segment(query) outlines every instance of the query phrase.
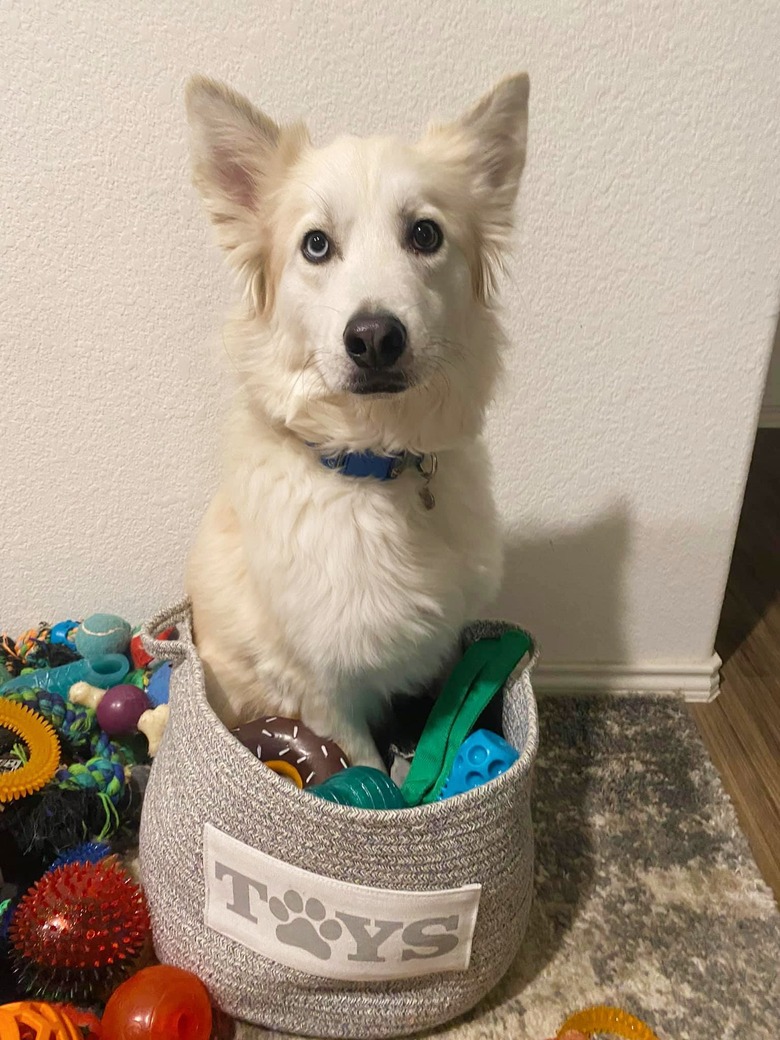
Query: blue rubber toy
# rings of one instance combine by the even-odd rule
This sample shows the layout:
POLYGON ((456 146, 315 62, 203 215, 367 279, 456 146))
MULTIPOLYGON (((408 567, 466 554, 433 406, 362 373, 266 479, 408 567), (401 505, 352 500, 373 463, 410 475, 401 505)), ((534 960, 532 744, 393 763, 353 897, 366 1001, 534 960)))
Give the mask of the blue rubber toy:
POLYGON ((109 855, 111 851, 110 846, 103 842, 87 841, 67 850, 58 856, 48 869, 48 873, 73 862, 95 864, 109 855))
POLYGON ((153 708, 169 702, 169 692, 172 667, 171 662, 165 662, 155 669, 152 673, 145 691, 147 696, 153 708))
POLYGON ((78 628, 80 622, 73 620, 65 620, 52 626, 50 633, 50 643, 57 645, 63 645, 74 651, 76 650, 75 643, 69 637, 71 632, 78 628))
POLYGON ((488 730, 477 730, 466 739, 457 753, 452 769, 439 798, 445 799, 465 792, 498 777, 509 769, 519 758, 518 752, 502 737, 488 730))
POLYGON ((120 654, 107 654, 88 661, 83 659, 52 668, 39 669, 24 673, 0 686, 0 696, 21 689, 40 689, 66 697, 72 684, 82 681, 102 689, 107 689, 121 682, 130 669, 127 658, 120 654))

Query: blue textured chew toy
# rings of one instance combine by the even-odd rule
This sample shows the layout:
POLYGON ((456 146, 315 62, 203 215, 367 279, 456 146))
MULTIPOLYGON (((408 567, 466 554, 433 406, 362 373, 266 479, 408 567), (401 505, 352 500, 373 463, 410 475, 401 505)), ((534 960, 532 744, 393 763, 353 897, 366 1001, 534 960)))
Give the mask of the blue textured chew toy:
POLYGON ((48 869, 51 872, 62 866, 75 862, 82 863, 96 863, 108 856, 112 850, 106 842, 87 841, 71 848, 62 853, 51 865, 48 869))
POLYGON ((450 774, 442 790, 440 798, 445 799, 465 792, 498 777, 509 769, 519 757, 518 752, 502 737, 488 730, 477 730, 468 737, 458 752, 450 774))

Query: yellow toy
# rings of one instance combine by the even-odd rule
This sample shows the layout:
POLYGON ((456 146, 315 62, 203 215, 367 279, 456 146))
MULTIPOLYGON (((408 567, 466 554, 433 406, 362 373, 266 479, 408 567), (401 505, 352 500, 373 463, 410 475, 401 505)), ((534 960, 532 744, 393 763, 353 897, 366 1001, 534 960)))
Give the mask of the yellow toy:
POLYGON ((73 1023, 69 1016, 47 1003, 25 1001, 0 1006, 0 1037, 4 1040, 21 1040, 26 1037, 35 1040, 83 1040, 83 1034, 73 1023))
POLYGON ((0 699, 0 726, 12 732, 26 744, 28 749, 28 759, 18 770, 0 775, 0 803, 9 802, 37 791, 52 779, 60 762, 60 748, 58 739, 54 730, 45 719, 35 712, 19 704, 0 699))
POLYGON ((632 1015, 618 1008, 607 1006, 593 1006, 571 1015, 564 1023, 555 1040, 587 1040, 597 1034, 608 1034, 631 1040, 659 1040, 655 1033, 646 1025, 632 1015))

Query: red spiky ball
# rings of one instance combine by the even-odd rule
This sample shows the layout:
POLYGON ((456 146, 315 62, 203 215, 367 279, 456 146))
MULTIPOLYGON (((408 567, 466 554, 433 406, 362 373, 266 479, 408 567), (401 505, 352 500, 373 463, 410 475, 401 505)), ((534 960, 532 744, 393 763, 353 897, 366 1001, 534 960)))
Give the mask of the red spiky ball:
POLYGON ((15 911, 9 931, 15 971, 26 990, 41 999, 90 1002, 102 1000, 132 969, 142 953, 150 935, 149 915, 142 890, 114 858, 110 857, 97 863, 69 863, 46 874, 26 893, 15 911))

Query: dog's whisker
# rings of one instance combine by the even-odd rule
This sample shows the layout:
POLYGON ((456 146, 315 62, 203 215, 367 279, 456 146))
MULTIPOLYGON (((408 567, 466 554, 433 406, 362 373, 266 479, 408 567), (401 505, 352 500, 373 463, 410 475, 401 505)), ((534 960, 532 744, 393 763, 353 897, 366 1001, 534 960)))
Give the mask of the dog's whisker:
POLYGON ((315 361, 315 356, 311 355, 304 363, 300 371, 296 377, 292 385, 286 400, 287 407, 297 390, 300 383, 302 390, 302 397, 305 402, 307 398, 306 397, 305 376, 307 371, 315 361))
POLYGON ((323 209, 323 219, 325 223, 332 223, 331 206, 327 200, 320 191, 307 182, 303 182, 303 186, 322 203, 323 209))
POLYGON ((242 369, 233 356, 230 351, 227 344, 227 340, 223 328, 221 335, 221 340, 224 352, 233 368, 238 375, 242 375, 242 369))

